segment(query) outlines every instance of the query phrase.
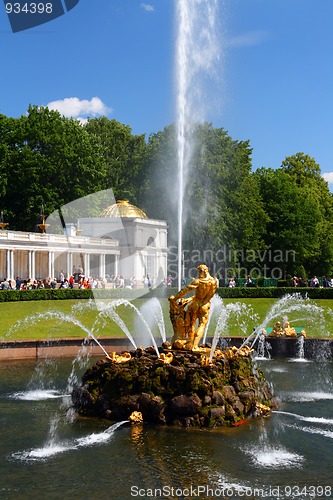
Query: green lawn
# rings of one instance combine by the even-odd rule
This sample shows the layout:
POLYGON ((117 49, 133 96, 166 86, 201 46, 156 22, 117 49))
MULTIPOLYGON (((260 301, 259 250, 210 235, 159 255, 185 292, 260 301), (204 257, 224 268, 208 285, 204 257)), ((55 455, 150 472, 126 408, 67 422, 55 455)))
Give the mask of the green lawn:
MULTIPOLYGON (((0 304, 1 322, 1 340, 36 340, 70 338, 74 337, 83 338, 92 330, 96 337, 120 337, 125 335, 115 321, 109 318, 105 318, 99 311, 94 301, 80 300, 59 300, 52 301, 6 302, 0 304)), ((277 301, 277 299, 224 299, 223 304, 232 309, 226 323, 226 328, 221 334, 238 335, 249 335, 254 327, 258 326, 277 301)), ((306 328, 309 337, 327 337, 333 327, 333 300, 307 301, 307 311, 302 304, 302 311, 288 313, 287 315, 293 326, 301 326, 306 328), (316 310, 314 306, 322 308, 325 313, 316 310)), ((142 324, 137 327, 138 315, 131 307, 119 306, 116 310, 119 316, 126 324, 130 332, 143 328, 142 324)), ((169 338, 172 332, 168 311, 168 301, 164 299, 160 301, 163 311, 166 332, 169 338)), ((212 317, 208 334, 212 336, 216 325, 216 318, 212 317)), ((266 325, 273 326, 274 322, 283 320, 283 312, 266 325)), ((145 299, 138 299, 132 302, 138 309, 142 306, 145 299)))

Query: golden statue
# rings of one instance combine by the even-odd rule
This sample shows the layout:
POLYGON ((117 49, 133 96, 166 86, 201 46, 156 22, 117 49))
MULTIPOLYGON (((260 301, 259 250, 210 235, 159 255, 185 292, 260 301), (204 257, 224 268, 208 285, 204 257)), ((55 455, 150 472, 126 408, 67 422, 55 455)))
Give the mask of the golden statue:
POLYGON ((279 321, 274 324, 273 329, 269 335, 271 337, 278 337, 283 336, 283 330, 281 326, 281 321, 280 323, 279 321))
POLYGON ((141 412, 137 411, 133 411, 129 417, 129 420, 133 423, 138 424, 142 424, 143 422, 143 417, 141 412))
POLYGON ((172 363, 173 359, 173 354, 171 352, 167 353, 166 354, 162 352, 160 355, 159 359, 160 363, 164 364, 168 364, 172 363))
MULTIPOLYGON (((297 337, 297 333, 295 328, 290 326, 290 322, 287 320, 285 320, 282 326, 280 321, 276 322, 270 334, 269 333, 269 337, 288 337, 295 338, 297 337)), ((300 333, 301 336, 306 337, 306 332, 303 328, 300 333)))
POLYGON ((190 284, 182 289, 174 296, 169 296, 170 306, 170 318, 173 326, 174 334, 172 340, 172 346, 176 348, 180 348, 188 350, 197 350, 208 320, 210 308, 210 301, 216 291, 217 287, 216 281, 209 273, 208 267, 202 264, 197 267, 199 275, 198 278, 194 279, 190 284), (195 294, 188 298, 183 298, 186 294, 193 292, 195 294))
POLYGON ((125 352, 119 355, 115 352, 111 352, 106 358, 118 364, 123 363, 130 361, 131 357, 131 355, 129 352, 125 352))
POLYGON ((289 321, 286 321, 286 322, 283 329, 283 333, 288 337, 297 337, 297 334, 295 328, 291 327, 289 321))

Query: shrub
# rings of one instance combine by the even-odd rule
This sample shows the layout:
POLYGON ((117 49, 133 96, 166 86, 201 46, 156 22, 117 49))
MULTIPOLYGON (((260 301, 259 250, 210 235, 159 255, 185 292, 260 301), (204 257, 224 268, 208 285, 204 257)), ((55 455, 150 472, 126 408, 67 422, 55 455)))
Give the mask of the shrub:
MULTIPOLYGON (((171 295, 175 295, 178 290, 172 287, 164 288, 160 287, 152 290, 147 290, 139 289, 135 290, 127 289, 83 289, 55 289, 17 290, 0 290, 0 302, 19 301, 50 300, 83 299, 90 299, 94 298, 101 299, 116 299, 123 298, 129 300, 142 297, 147 298, 167 298, 171 295)), ((272 287, 261 287, 240 287, 232 288, 222 287, 217 289, 217 294, 223 298, 280 298, 285 295, 299 293, 304 297, 308 297, 311 299, 333 299, 333 288, 297 288, 284 286, 272 287)))

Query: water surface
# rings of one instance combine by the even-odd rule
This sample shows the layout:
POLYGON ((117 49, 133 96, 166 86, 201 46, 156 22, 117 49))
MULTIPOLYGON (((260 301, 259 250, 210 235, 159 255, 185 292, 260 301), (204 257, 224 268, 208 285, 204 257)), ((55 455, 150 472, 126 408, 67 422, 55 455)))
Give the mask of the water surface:
MULTIPOLYGON (((2 428, 0 478, 0 499, 76 498, 81 499, 180 498, 333 498, 332 464, 333 454, 333 362, 303 362, 263 360, 259 362, 268 379, 272 381, 280 404, 270 418, 263 418, 232 429, 204 430, 189 430, 132 426, 127 423, 113 425, 109 422, 90 419, 70 419, 66 410, 68 377, 73 372, 71 361, 14 361, 0 363, 0 419, 2 428)), ((86 368, 75 367, 77 375, 81 375, 86 368)))

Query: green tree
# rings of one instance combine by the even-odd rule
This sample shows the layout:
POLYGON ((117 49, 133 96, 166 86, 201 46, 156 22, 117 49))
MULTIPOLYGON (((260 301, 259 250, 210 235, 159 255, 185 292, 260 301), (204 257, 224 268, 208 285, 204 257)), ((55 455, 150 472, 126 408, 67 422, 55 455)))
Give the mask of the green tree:
MULTIPOLYGON (((225 243, 234 250, 259 249, 262 245, 262 234, 265 229, 266 218, 258 192, 258 187, 254 178, 251 173, 251 149, 248 141, 235 141, 222 129, 214 129, 211 125, 205 124, 198 128, 197 141, 197 147, 193 157, 193 169, 191 179, 189 183, 189 195, 192 206, 197 207, 193 214, 199 236, 202 232, 202 245, 208 244, 208 248, 216 250, 225 243)), ((188 232, 193 234, 192 230, 188 232)))
MULTIPOLYGON (((7 165, 9 161, 10 151, 10 137, 12 128, 11 124, 11 120, 4 115, 0 115, 0 199, 4 196, 8 180, 7 169, 7 165)), ((0 208, 2 211, 5 207, 1 206, 0 208)))
POLYGON ((106 166, 106 171, 105 188, 112 188, 116 199, 127 198, 132 202, 137 203, 141 185, 140 181, 142 166, 144 161, 146 149, 145 135, 133 135, 131 128, 127 125, 122 124, 114 119, 110 120, 106 117, 99 117, 101 118, 88 119, 85 129, 89 134, 98 138, 103 149, 103 156, 106 166))
POLYGON ((105 183, 106 169, 101 146, 98 139, 87 132, 78 121, 60 116, 58 112, 35 106, 30 106, 27 115, 16 119, 11 118, 6 121, 7 131, 5 135, 1 137, 2 165, 4 162, 6 173, 5 189, 0 194, 0 206, 4 207, 11 228, 19 230, 35 230, 40 218, 41 207, 43 203, 46 215, 66 204, 81 197, 104 188, 105 183))
MULTIPOLYGON (((225 245, 230 249, 260 249, 264 245, 262 236, 266 223, 266 217, 260 197, 256 178, 251 174, 251 150, 248 141, 240 142, 234 141, 224 129, 215 129, 211 124, 205 123, 197 126, 195 130, 191 160, 186 176, 183 225, 184 229, 183 246, 188 255, 194 255, 205 260, 213 268, 220 271, 220 265, 225 264, 236 263, 237 257, 231 262, 213 262, 219 250, 225 245)), ((177 160, 175 134, 175 126, 170 126, 149 138, 145 175, 145 191, 141 202, 152 217, 161 218, 168 220, 168 230, 169 246, 175 250, 178 244, 177 225, 177 214, 179 206, 177 160)), ((189 262, 187 266, 193 266, 194 262, 189 262)), ((236 253, 228 252, 229 256, 236 253)))
MULTIPOLYGON (((292 156, 288 156, 282 163, 282 170, 286 172, 302 192, 318 215, 317 219, 314 223, 315 227, 313 228, 314 236, 312 242, 317 251, 307 259, 305 263, 309 273, 316 274, 331 274, 333 271, 333 235, 332 231, 333 227, 333 195, 329 192, 328 184, 322 176, 320 166, 316 163, 315 159, 301 152, 292 156)), ((306 218, 306 211, 303 216, 306 218)))
POLYGON ((332 243, 333 201, 326 182, 321 176, 320 168, 314 159, 303 153, 297 153, 296 155, 288 157, 282 162, 282 166, 276 170, 261 168, 255 174, 259 182, 261 195, 265 205, 265 210, 269 218, 265 240, 266 244, 271 250, 270 256, 281 253, 284 257, 283 261, 275 256, 276 262, 265 262, 271 266, 280 267, 284 274, 293 274, 303 265, 308 274, 329 274, 332 270, 333 247, 332 243))
POLYGON ((177 213, 179 205, 178 192, 178 179, 176 157, 175 130, 173 126, 167 126, 163 131, 152 134, 148 140, 147 148, 141 180, 141 186, 139 198, 139 204, 147 213, 152 218, 166 220, 172 223, 168 230, 168 236, 169 240, 173 245, 177 234, 177 213))

